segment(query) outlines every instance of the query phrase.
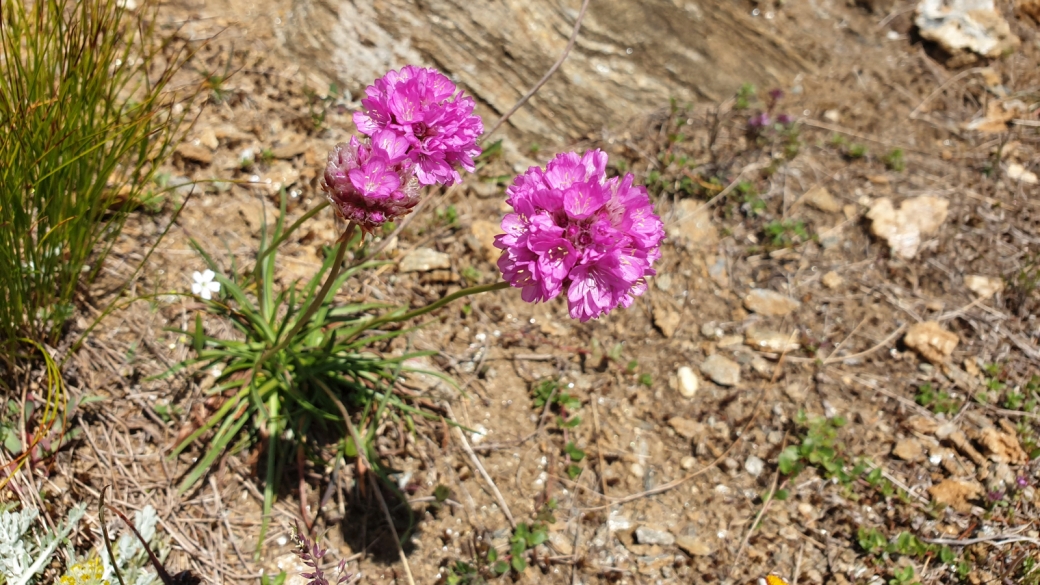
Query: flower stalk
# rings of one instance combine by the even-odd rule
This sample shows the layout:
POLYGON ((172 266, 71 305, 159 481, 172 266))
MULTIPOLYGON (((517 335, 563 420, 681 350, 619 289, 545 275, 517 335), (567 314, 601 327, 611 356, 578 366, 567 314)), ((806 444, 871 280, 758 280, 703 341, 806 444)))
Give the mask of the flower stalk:
POLYGON ((510 287, 510 283, 503 281, 495 283, 470 287, 446 296, 423 307, 418 308, 400 315, 395 316, 395 312, 388 313, 368 323, 362 331, 371 329, 386 323, 404 322, 423 315, 442 307, 458 299, 465 297, 492 291, 505 289, 510 287))
POLYGON ((350 223, 338 242, 334 262, 326 279, 318 293, 314 296, 311 302, 300 316, 290 331, 274 346, 265 351, 256 363, 254 373, 269 359, 287 346, 322 305, 329 294, 334 283, 340 274, 347 247, 355 232, 355 223, 350 223))

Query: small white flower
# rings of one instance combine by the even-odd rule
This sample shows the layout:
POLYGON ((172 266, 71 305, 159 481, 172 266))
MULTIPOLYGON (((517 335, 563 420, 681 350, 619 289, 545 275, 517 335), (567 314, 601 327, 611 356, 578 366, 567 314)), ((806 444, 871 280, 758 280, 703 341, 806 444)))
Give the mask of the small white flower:
POLYGON ((483 441, 488 433, 487 429, 482 425, 476 425, 473 432, 470 437, 470 442, 475 445, 483 441))
POLYGON ((215 273, 208 269, 201 273, 196 270, 193 274, 192 292, 197 295, 206 300, 212 299, 212 293, 219 292, 221 287, 220 283, 214 281, 215 273))

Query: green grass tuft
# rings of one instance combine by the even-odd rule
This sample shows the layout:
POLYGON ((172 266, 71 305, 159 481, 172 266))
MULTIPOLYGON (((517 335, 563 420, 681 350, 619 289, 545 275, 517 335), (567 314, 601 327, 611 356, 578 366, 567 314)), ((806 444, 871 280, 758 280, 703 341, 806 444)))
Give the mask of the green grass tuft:
POLYGON ((10 356, 17 338, 55 343, 73 312, 72 300, 82 277, 96 276, 129 214, 140 205, 158 170, 183 135, 186 108, 177 113, 172 107, 179 97, 168 89, 173 75, 191 55, 190 50, 154 40, 156 18, 148 10, 128 11, 115 0, 57 0, 34 2, 11 0, 0 5, 0 138, 0 337, 8 342, 0 351, 10 356))

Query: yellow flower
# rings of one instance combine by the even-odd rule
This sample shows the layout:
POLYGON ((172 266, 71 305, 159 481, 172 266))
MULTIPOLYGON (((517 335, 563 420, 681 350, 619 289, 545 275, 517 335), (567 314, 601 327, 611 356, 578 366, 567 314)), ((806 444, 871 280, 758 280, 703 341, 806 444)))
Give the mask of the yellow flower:
POLYGON ((65 575, 60 578, 60 585, 109 585, 108 580, 102 580, 104 571, 102 562, 99 558, 95 557, 92 559, 75 564, 68 568, 65 575))

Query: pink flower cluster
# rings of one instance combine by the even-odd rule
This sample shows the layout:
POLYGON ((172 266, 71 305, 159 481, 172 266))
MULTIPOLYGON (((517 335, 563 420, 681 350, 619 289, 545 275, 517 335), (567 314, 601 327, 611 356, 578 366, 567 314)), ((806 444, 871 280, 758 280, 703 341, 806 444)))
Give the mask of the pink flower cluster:
POLYGON ((505 279, 514 287, 522 288, 522 298, 529 303, 553 299, 566 288, 570 316, 583 322, 600 317, 618 306, 627 307, 646 290, 646 277, 656 274, 651 265, 661 256, 659 247, 664 235, 664 225, 655 213, 645 187, 633 185, 633 175, 606 179, 607 154, 594 149, 581 156, 572 152, 558 155, 542 169, 532 166, 507 189, 508 201, 516 212, 506 215, 501 224, 505 234, 496 237, 495 246, 504 251, 497 263, 505 279))
POLYGON ((354 222, 363 229, 370 230, 388 221, 406 214, 419 202, 419 185, 406 161, 408 142, 388 131, 377 132, 370 142, 362 142, 353 136, 348 144, 339 144, 330 153, 324 175, 323 186, 332 202, 346 220, 354 222))
POLYGON ((415 166, 415 173, 421 185, 442 184, 450 185, 462 181, 455 167, 460 166, 470 172, 474 171, 474 158, 482 151, 475 141, 483 132, 482 120, 473 113, 475 103, 471 97, 464 96, 448 78, 435 69, 406 66, 400 72, 391 71, 366 89, 367 98, 361 101, 366 111, 354 113, 354 122, 362 134, 373 136, 380 131, 389 130, 409 143, 409 157, 415 166))
POLYGON ((329 199, 343 217, 368 232, 407 213, 418 203, 420 187, 435 184, 453 184, 462 180, 456 167, 460 166, 470 172, 474 171, 474 158, 482 152, 476 141, 483 131, 482 120, 474 112, 474 100, 464 96, 448 78, 434 69, 408 66, 399 71, 391 71, 366 89, 367 98, 361 101, 366 110, 354 114, 354 121, 365 139, 351 138, 349 143, 337 145, 329 155, 322 185, 329 199))

